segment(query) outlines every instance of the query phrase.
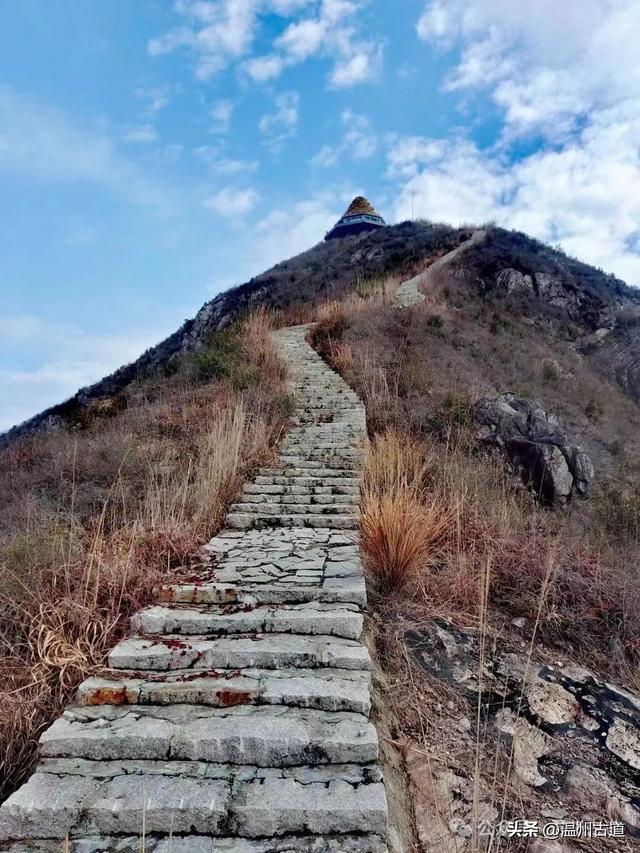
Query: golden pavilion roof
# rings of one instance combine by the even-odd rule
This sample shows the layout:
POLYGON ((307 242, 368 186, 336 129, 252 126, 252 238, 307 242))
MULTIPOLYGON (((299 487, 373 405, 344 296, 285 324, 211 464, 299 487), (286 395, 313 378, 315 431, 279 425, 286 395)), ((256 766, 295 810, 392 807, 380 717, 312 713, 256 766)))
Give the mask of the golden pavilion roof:
POLYGON ((362 196, 356 196, 347 209, 344 215, 346 216, 363 214, 367 214, 376 216, 379 215, 367 199, 362 196))

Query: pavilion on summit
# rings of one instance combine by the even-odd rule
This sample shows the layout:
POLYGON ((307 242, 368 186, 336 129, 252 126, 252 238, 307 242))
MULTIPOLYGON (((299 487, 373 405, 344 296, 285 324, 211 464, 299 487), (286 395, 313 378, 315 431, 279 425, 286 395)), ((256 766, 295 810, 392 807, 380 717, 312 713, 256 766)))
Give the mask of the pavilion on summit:
POLYGON ((358 195, 351 203, 344 214, 325 236, 325 240, 334 239, 356 234, 386 226, 386 222, 377 212, 366 198, 358 195))

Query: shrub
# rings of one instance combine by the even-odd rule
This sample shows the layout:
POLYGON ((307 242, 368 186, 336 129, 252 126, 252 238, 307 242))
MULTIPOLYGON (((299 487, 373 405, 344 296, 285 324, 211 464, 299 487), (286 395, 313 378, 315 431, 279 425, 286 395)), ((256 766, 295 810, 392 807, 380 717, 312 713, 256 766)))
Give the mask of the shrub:
POLYGON ((547 382, 555 383, 562 377, 562 371, 560 366, 556 360, 551 358, 545 358, 542 362, 542 370, 541 368, 542 379, 547 382))
POLYGON ((602 403, 596 399, 592 398, 585 407, 585 413, 588 418, 595 421, 599 419, 604 413, 605 409, 602 403))
POLYGON ((457 392, 449 391, 443 397, 438 410, 438 414, 446 424, 462 426, 468 426, 473 422, 471 400, 465 394, 457 392))
POLYGON ((605 533, 620 539, 637 544, 640 543, 640 488, 636 485, 617 485, 610 483, 604 483, 593 497, 598 520, 605 533))
POLYGON ((366 565, 380 591, 390 591, 418 581, 429 563, 436 558, 441 543, 451 528, 454 512, 438 493, 429 493, 426 487, 428 468, 423 447, 408 435, 393 430, 375 437, 366 453, 362 493, 361 536, 366 565))

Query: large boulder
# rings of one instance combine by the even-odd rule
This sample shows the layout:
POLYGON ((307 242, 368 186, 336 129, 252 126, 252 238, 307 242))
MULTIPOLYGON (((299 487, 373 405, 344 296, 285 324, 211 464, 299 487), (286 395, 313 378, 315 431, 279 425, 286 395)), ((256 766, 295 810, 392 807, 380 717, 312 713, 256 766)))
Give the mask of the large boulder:
POLYGON ((512 268, 506 268, 499 272, 496 277, 496 283, 498 287, 510 293, 517 292, 528 292, 533 293, 534 290, 532 277, 512 268))
POLYGON ((521 473, 526 483, 530 485, 543 503, 550 505, 564 505, 575 495, 586 496, 595 472, 589 456, 576 445, 569 442, 559 419, 553 414, 534 402, 506 392, 496 397, 480 399, 473 407, 474 418, 480 426, 479 439, 486 445, 500 449, 521 473))

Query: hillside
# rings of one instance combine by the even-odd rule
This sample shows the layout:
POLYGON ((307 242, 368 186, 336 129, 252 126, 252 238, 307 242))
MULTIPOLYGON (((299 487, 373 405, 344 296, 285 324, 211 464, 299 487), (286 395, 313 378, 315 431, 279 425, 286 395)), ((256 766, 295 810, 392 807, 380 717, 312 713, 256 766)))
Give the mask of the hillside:
MULTIPOLYGON (((263 306, 295 316, 296 311, 305 312, 323 300, 341 297, 362 282, 391 273, 405 278, 417 271, 427 258, 455 247, 469 235, 469 229, 454 229, 442 224, 407 222, 363 235, 321 243, 205 303, 193 319, 187 320, 176 332, 119 370, 0 436, 0 442, 63 422, 72 424, 91 401, 115 396, 134 381, 159 372, 170 373, 183 354, 200 349, 213 333, 227 327, 254 307, 263 306)), ((494 228, 485 244, 464 255, 464 270, 483 299, 485 310, 512 313, 514 300, 504 300, 509 285, 498 285, 499 272, 513 268, 528 277, 547 276, 550 283, 545 294, 536 285, 531 308, 554 325, 555 332, 568 339, 573 338, 608 378, 612 377, 637 401, 640 397, 640 295, 618 279, 571 258, 520 233, 494 228)))
POLYGON ((50 408, 0 436, 0 444, 18 436, 63 423, 72 424, 81 419, 81 411, 92 401, 115 396, 133 382, 159 372, 168 374, 174 369, 181 356, 201 348, 214 333, 231 325, 235 320, 258 306, 281 310, 307 309, 322 300, 339 296, 354 288, 359 279, 368 279, 394 271, 400 274, 408 274, 433 253, 455 246, 468 233, 442 225, 407 223, 381 230, 381 231, 316 245, 312 249, 277 265, 247 282, 222 293, 204 305, 193 319, 188 320, 173 334, 141 355, 139 359, 90 386, 82 389, 70 399, 50 408))
MULTIPOLYGON (((314 635, 307 620, 345 619, 312 608, 347 604, 348 638, 361 636, 352 624, 364 599, 353 535, 359 525, 361 559, 368 577, 365 639, 373 659, 373 707, 395 853, 410 851, 469 853, 498 848, 546 853, 632 851, 640 833, 640 290, 519 233, 493 227, 456 229, 428 223, 404 224, 320 245, 215 298, 177 332, 135 362, 7 434, 0 452, 1 679, 0 726, 5 796, 30 773, 39 737, 87 675, 104 678, 89 688, 87 719, 107 727, 137 701, 127 691, 175 689, 153 673, 140 689, 128 664, 106 669, 106 653, 127 634, 127 616, 152 601, 174 608, 156 632, 153 607, 148 610, 152 649, 173 658, 204 653, 169 626, 190 619, 186 604, 256 630, 314 635), (536 847, 517 835, 486 838, 503 820, 594 821, 605 818, 624 833, 536 847), (295 605, 306 610, 303 628, 257 628, 260 603, 279 602, 266 619, 288 618, 294 598, 281 597, 280 580, 295 569, 295 605), (317 580, 322 562, 322 593, 306 592, 317 580), (285 361, 273 340, 285 341, 285 361)), ((245 708, 264 700, 233 679, 260 678, 289 707, 307 701, 253 669, 240 672, 227 663, 198 679, 188 672, 180 689, 204 719, 213 700, 245 708)), ((349 824, 355 851, 381 850, 378 822, 374 840, 349 824)), ((379 785, 374 765, 337 781, 338 785, 379 785)), ((302 786, 330 778, 316 767, 299 769, 302 786)), ((357 701, 339 677, 344 703, 357 701)))

